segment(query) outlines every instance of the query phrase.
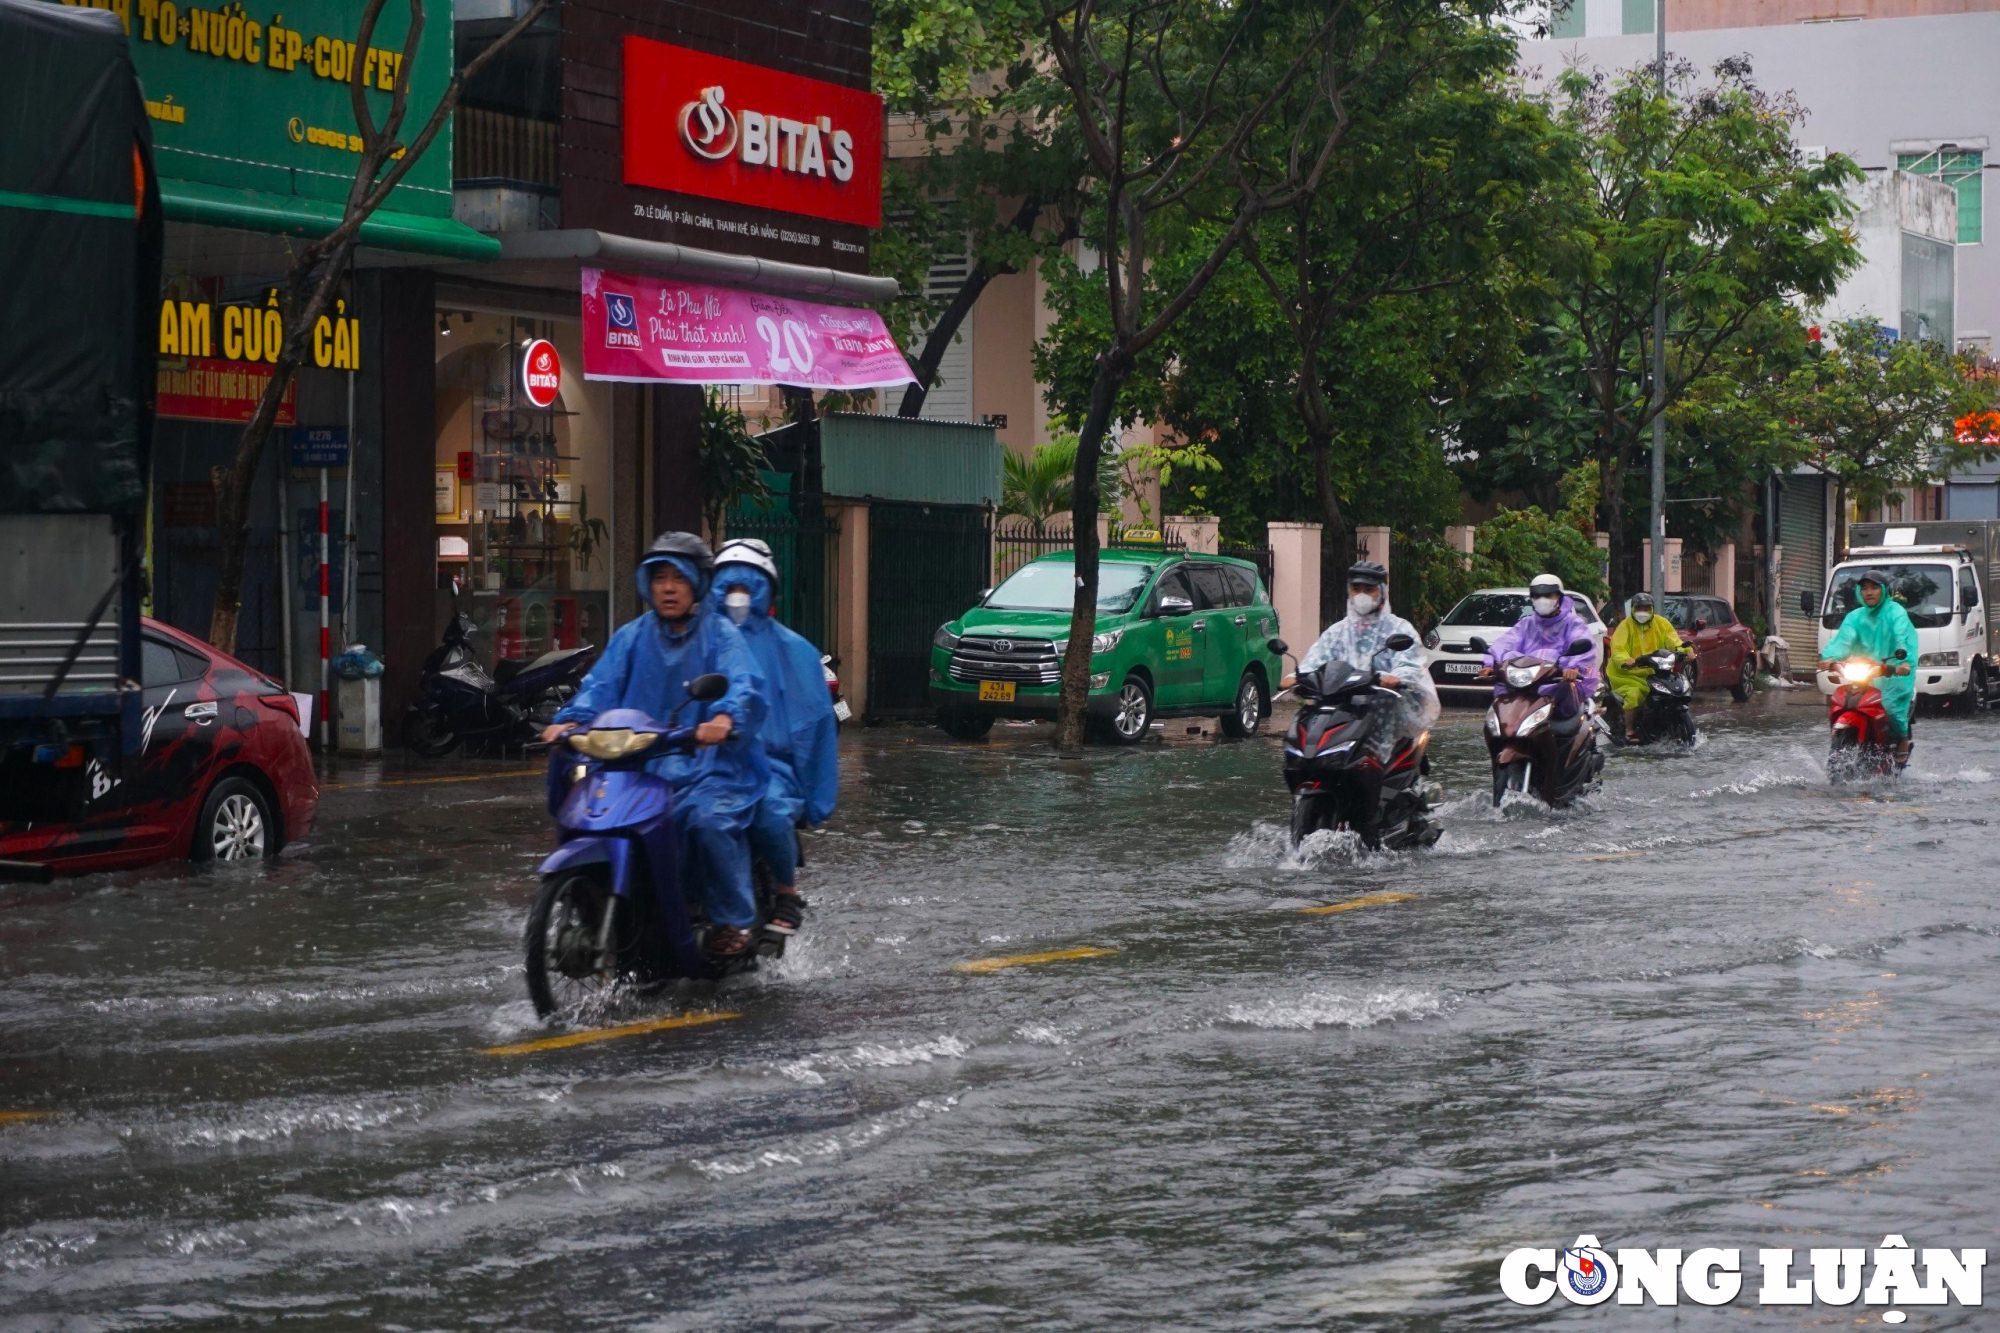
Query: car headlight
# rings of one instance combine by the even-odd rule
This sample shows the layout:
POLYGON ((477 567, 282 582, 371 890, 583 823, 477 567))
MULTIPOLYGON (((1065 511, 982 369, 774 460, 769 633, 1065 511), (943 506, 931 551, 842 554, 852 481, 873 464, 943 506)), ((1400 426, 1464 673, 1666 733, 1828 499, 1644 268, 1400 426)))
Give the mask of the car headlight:
POLYGON ((1960 664, 1960 653, 1956 650, 1945 651, 1921 654, 1918 660, 1918 666, 1926 668, 1957 668, 1960 664))
POLYGON ((592 758, 602 761, 614 760, 642 751, 655 743, 659 739, 660 733, 634 731, 628 728, 599 729, 571 734, 568 739, 572 748, 592 758))
POLYGON ((1107 687, 1110 682, 1110 672, 1092 674, 1090 678, 1090 688, 1094 690, 1107 687))
POLYGON ((1490 735, 1498 735, 1502 727, 1496 710, 1489 710, 1485 722, 1485 732, 1490 735))
POLYGON ((1124 632, 1123 628, 1094 634, 1092 641, 1092 654, 1101 654, 1113 651, 1122 638, 1124 632))
POLYGON ((950 630, 948 624, 941 624, 935 632, 933 638, 933 645, 948 651, 956 647, 960 640, 960 636, 950 630))
POLYGON ((1508 684, 1516 689, 1525 688, 1534 684, 1541 670, 1540 666, 1511 666, 1506 669, 1505 674, 1508 684))
POLYGON ((1553 702, 1544 705, 1528 715, 1522 723, 1517 734, 1525 736, 1533 732, 1548 720, 1552 714, 1553 702))
POLYGON ((1441 637, 1434 628, 1423 636, 1423 644, 1428 649, 1435 650, 1440 647, 1441 637))

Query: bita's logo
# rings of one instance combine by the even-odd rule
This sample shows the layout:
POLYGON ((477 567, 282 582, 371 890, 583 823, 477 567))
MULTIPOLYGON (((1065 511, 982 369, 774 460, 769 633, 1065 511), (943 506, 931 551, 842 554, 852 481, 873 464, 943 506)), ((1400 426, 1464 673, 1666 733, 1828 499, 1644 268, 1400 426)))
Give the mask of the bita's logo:
POLYGON ((637 327, 635 300, 628 294, 605 292, 604 297, 606 312, 606 324, 605 343, 607 347, 640 350, 642 346, 637 327))
POLYGON ((736 115, 724 105, 725 92, 720 84, 702 89, 699 99, 685 104, 678 117, 679 136, 689 150, 704 159, 715 161, 727 159, 735 152, 740 134, 736 115))
POLYGON ((533 406, 539 408, 550 408, 559 396, 561 385, 561 364, 555 348, 547 341, 538 339, 528 344, 523 353, 522 386, 526 397, 533 406))

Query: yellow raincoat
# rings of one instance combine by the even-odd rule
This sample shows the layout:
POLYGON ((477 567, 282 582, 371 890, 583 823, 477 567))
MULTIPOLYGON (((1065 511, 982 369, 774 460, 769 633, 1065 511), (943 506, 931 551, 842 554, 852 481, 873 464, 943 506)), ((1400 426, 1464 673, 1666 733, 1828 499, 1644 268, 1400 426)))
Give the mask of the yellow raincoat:
POLYGON ((1608 686, 1628 713, 1644 700, 1651 677, 1650 667, 1640 671, 1628 670, 1626 663, 1663 650, 1680 650, 1683 645, 1673 625, 1665 615, 1656 612, 1647 624, 1641 626, 1634 616, 1628 615, 1613 631, 1606 650, 1605 677, 1608 686))

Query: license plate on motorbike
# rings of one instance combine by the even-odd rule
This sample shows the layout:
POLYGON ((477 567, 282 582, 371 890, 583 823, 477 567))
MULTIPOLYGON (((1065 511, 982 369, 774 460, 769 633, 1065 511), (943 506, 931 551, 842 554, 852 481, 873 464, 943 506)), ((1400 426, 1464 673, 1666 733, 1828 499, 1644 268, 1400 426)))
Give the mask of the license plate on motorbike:
POLYGON ((1445 663, 1444 668, 1445 674, 1458 675, 1475 675, 1479 668, 1479 663, 1463 662, 1445 663))
POLYGON ((978 699, 983 702, 1011 703, 1015 701, 1016 693, 1016 683, 1009 681, 984 681, 979 684, 978 699))

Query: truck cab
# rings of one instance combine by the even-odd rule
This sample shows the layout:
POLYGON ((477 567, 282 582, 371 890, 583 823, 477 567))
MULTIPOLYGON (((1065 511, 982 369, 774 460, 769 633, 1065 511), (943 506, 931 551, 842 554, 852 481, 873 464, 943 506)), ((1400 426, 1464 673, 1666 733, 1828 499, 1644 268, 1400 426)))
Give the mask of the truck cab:
MULTIPOLYGON (((1995 682, 1991 637, 1991 571, 1986 549, 1993 534, 1975 532, 1973 541, 1925 541, 1921 538, 1942 535, 1918 531, 1922 528, 1980 528, 1986 525, 1960 522, 1894 525, 1855 525, 1857 542, 1831 571, 1819 604, 1818 648, 1822 654, 1848 613, 1860 605, 1858 583, 1863 572, 1875 567, 1889 576, 1889 592, 1906 610, 1917 632, 1920 647, 1914 673, 1917 696, 1983 706, 1995 682)), ((1823 674, 1815 673, 1822 692, 1829 693, 1836 687, 1823 674)), ((1802 595, 1802 608, 1811 614, 1811 591, 1802 595)))

